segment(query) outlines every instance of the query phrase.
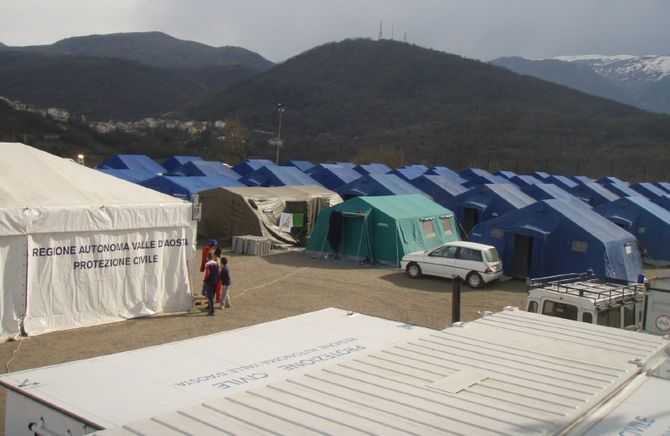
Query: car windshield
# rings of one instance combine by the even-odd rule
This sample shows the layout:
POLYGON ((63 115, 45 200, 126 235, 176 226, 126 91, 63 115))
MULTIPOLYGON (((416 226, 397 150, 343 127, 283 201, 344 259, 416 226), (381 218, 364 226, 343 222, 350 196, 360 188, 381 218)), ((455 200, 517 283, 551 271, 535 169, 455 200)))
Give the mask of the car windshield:
POLYGON ((497 262, 500 260, 499 255, 496 249, 497 248, 492 247, 492 248, 487 249, 484 251, 485 257, 485 259, 489 262, 497 262))

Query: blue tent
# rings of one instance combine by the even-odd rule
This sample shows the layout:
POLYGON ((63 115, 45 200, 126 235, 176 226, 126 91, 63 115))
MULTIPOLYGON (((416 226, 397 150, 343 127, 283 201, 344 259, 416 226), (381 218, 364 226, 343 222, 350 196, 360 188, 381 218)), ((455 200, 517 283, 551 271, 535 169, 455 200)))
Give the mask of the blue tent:
POLYGON ((480 185, 469 190, 446 201, 445 207, 453 211, 466 234, 469 233, 476 224, 508 213, 525 207, 535 202, 535 200, 510 183, 504 184, 490 184, 480 185))
POLYGON ((309 170, 315 166, 315 164, 309 161, 301 160, 291 160, 287 162, 282 166, 291 166, 299 169, 304 172, 308 172, 309 170))
POLYGON ((645 197, 651 199, 669 195, 666 191, 652 183, 637 183, 630 186, 630 188, 639 193, 645 197))
POLYGON ((334 190, 345 199, 361 196, 380 196, 409 194, 420 194, 427 196, 423 192, 406 181, 395 175, 391 174, 368 174, 357 179, 334 190))
POLYGON ((500 176, 496 176, 485 170, 477 168, 469 168, 460 172, 459 175, 463 178, 467 180, 463 185, 467 187, 474 187, 479 185, 490 184, 507 184, 512 183, 507 179, 500 176))
POLYGON ((361 178, 361 174, 352 168, 342 166, 338 164, 321 164, 316 166, 311 170, 308 173, 312 178, 328 189, 334 190, 340 187, 361 178))
POLYGON ((582 184, 590 183, 594 183, 597 182, 593 179, 587 176, 573 176, 572 179, 574 181, 577 183, 582 184))
POLYGON ((427 175, 438 175, 449 178, 461 185, 467 182, 467 179, 462 177, 456 172, 447 167, 443 166, 437 166, 432 168, 425 173, 427 175))
POLYGON ((339 165, 343 167, 350 168, 352 169, 356 167, 356 164, 349 162, 334 162, 334 164, 339 165))
POLYGON ((581 199, 593 207, 596 207, 602 204, 616 200, 620 197, 608 190, 598 183, 592 182, 581 183, 570 190, 570 193, 581 199))
POLYGON ((517 175, 508 180, 510 181, 520 188, 524 188, 535 184, 542 183, 539 179, 531 175, 517 175))
POLYGON ((467 191, 468 189, 459 184, 452 179, 444 176, 424 174, 410 181, 411 184, 430 196, 437 203, 443 206, 452 198, 467 191))
POLYGON ((541 171, 536 171, 531 174, 531 175, 535 177, 539 180, 544 181, 551 177, 551 174, 541 171))
POLYGON ((606 184, 615 184, 628 185, 628 183, 616 177, 612 176, 607 176, 609 177, 604 177, 597 180, 597 183, 605 185, 606 184))
POLYGON ((188 200, 192 199, 193 195, 201 191, 222 186, 245 186, 237 181, 223 176, 194 177, 172 176, 157 176, 139 183, 143 186, 170 195, 188 200))
POLYGON ((138 183, 156 176, 156 174, 145 170, 139 169, 112 169, 98 168, 98 172, 99 171, 133 183, 138 183))
POLYGON ((161 174, 166 170, 160 165, 149 157, 145 155, 125 154, 117 154, 105 160, 96 168, 101 169, 138 169, 147 171, 156 174, 161 174))
POLYGON ((560 175, 551 175, 544 183, 550 183, 556 185, 564 190, 568 191, 578 185, 578 183, 568 177, 560 175))
POLYGON ((426 167, 422 165, 411 165, 409 166, 400 167, 389 172, 388 174, 392 174, 397 176, 406 181, 409 181, 418 177, 424 174, 428 171, 426 167))
POLYGON ((240 182, 248 186, 269 187, 297 185, 319 185, 319 183, 308 175, 304 173, 297 168, 293 167, 266 166, 252 172, 248 173, 239 179, 240 182))
POLYGON ((655 185, 666 191, 666 192, 670 194, 670 182, 656 182, 655 185))
POLYGON ((652 202, 662 207, 667 210, 670 210, 670 194, 662 197, 658 197, 651 199, 652 202))
POLYGON ((233 165, 233 170, 241 176, 243 176, 251 172, 259 169, 266 166, 273 167, 277 166, 275 163, 267 159, 248 159, 242 162, 241 162, 234 166, 233 165))
POLYGON ((165 174, 171 176, 197 177, 218 176, 224 176, 236 180, 240 178, 240 175, 227 166, 220 162, 215 161, 193 160, 188 162, 165 174))
POLYGON ((573 201, 577 202, 585 207, 591 207, 586 203, 570 193, 553 184, 547 183, 538 183, 522 188, 522 191, 536 200, 542 200, 557 199, 573 201))
POLYGON ((670 217, 670 212, 658 205, 643 197, 627 197, 602 205, 594 210, 614 223, 625 229, 636 237, 641 244, 643 260, 648 263, 666 266, 670 264, 670 217))
POLYGON ((470 235, 469 240, 496 246, 501 256, 505 275, 523 277, 540 277, 575 272, 584 272, 591 267, 597 275, 633 281, 644 271, 635 238, 629 233, 592 210, 578 205, 574 202, 562 200, 542 200, 527 207, 479 224, 475 227, 470 235))
POLYGON ((195 161, 204 160, 199 156, 192 156, 174 155, 162 162, 162 166, 168 171, 171 171, 184 164, 191 161, 195 161))
POLYGON ((354 171, 355 170, 362 175, 371 174, 385 174, 390 172, 391 168, 386 165, 382 163, 370 163, 368 164, 361 164, 354 167, 354 171))
POLYGON ((601 185, 618 196, 622 197, 641 196, 641 194, 634 190, 626 184, 618 183, 602 183, 601 185))
POLYGON ((516 172, 504 170, 500 170, 493 173, 493 175, 503 177, 509 180, 511 180, 511 179, 518 174, 514 173, 516 172))

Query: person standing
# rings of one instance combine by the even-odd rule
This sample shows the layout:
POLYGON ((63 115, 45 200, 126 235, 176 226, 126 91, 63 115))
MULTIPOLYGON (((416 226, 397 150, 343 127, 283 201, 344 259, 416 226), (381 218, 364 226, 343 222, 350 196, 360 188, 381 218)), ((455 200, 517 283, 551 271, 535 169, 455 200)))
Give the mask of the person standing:
POLYGON ((221 260, 222 266, 220 274, 221 278, 222 290, 223 297, 222 306, 226 308, 232 307, 229 292, 229 290, 231 283, 230 273, 227 265, 228 261, 227 257, 222 257, 221 260))
POLYGON ((208 302, 208 316, 214 316, 214 298, 217 285, 220 281, 220 277, 218 263, 213 258, 213 253, 207 253, 207 261, 204 266, 205 274, 203 281, 203 285, 205 289, 208 302))
POLYGON ((207 253, 213 253, 217 244, 217 240, 215 239, 211 239, 208 244, 207 246, 203 247, 202 251, 200 271, 203 272, 205 271, 205 265, 208 259, 207 255, 209 254, 207 253))
MULTIPOLYGON (((218 246, 213 253, 213 258, 217 263, 220 271, 222 267, 222 256, 221 258, 222 249, 218 246)), ((216 286, 215 295, 215 303, 222 303, 222 284, 220 280, 216 286)))

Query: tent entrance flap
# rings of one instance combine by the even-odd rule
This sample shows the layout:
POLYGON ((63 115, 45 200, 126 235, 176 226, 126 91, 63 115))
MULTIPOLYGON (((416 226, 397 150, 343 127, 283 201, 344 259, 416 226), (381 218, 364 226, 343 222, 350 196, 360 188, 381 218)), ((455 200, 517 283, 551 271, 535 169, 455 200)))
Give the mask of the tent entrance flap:
POLYGON ((368 241, 368 233, 366 227, 366 220, 364 214, 356 215, 342 213, 342 230, 341 255, 350 258, 358 260, 363 260, 369 258, 368 241))
POLYGON ((514 244, 513 277, 525 278, 528 277, 531 270, 531 264, 533 244, 533 238, 528 236, 515 234, 514 244))
POLYGON ((464 208, 463 228, 466 234, 470 234, 471 231, 479 221, 479 211, 474 208, 464 208))

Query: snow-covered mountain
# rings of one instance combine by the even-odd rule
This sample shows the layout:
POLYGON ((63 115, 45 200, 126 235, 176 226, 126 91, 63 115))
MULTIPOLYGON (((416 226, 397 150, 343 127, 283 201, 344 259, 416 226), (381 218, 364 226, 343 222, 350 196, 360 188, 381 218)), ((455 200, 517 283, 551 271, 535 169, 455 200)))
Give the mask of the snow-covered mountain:
POLYGON ((560 56, 552 58, 561 61, 578 63, 589 66, 600 75, 619 81, 644 81, 649 82, 658 81, 670 76, 670 56, 643 56, 621 55, 612 56, 590 55, 582 55, 580 56, 560 56))
POLYGON ((575 56, 559 56, 547 59, 531 59, 516 57, 501 58, 491 61, 494 64, 505 67, 521 74, 531 75, 545 80, 565 85, 584 92, 629 104, 654 112, 670 113, 670 56, 649 55, 645 56, 621 55, 610 56, 600 55, 577 55, 575 56))

